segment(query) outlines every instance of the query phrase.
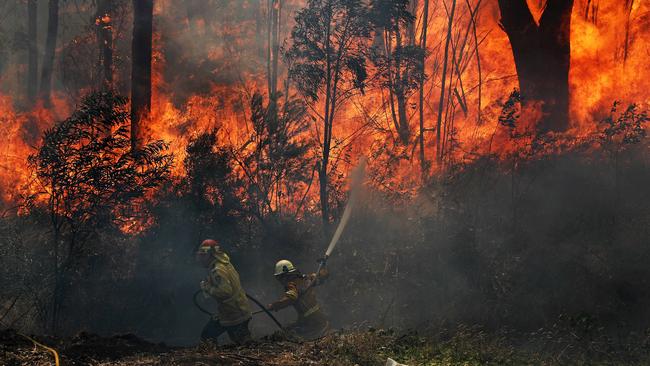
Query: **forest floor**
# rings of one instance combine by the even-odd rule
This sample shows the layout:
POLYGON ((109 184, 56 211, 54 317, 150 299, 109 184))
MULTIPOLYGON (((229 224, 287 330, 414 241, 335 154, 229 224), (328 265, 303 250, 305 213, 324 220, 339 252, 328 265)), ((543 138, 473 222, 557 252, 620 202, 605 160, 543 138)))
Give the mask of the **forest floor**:
POLYGON ((389 357, 406 365, 644 365, 650 364, 649 338, 647 334, 639 334, 614 341, 611 337, 599 336, 584 337, 578 332, 559 333, 545 330, 516 337, 510 334, 497 335, 470 328, 459 328, 452 333, 433 336, 422 336, 414 333, 400 334, 390 331, 372 329, 338 332, 315 341, 295 342, 277 334, 242 347, 229 346, 217 347, 207 343, 196 347, 174 347, 146 342, 133 335, 104 337, 83 333, 72 338, 60 339, 41 337, 34 338, 41 346, 12 331, 0 331, 0 365, 8 366, 21 365, 54 365, 54 354, 42 347, 49 347, 58 353, 61 365, 283 365, 336 365, 385 366, 389 357))

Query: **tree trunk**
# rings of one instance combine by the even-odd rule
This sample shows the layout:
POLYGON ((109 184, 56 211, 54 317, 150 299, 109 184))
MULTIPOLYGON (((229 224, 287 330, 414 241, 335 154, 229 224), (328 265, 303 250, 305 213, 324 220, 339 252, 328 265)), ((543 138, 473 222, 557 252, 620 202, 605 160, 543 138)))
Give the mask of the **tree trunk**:
POLYGON ((264 12, 262 6, 262 0, 255 0, 251 3, 255 10, 256 44, 259 53, 259 57, 261 58, 265 57, 265 52, 266 48, 265 45, 264 30, 265 22, 268 18, 265 21, 264 12))
POLYGON ((401 58, 403 46, 401 33, 399 27, 395 31, 397 56, 395 61, 396 63, 396 74, 395 79, 393 82, 393 87, 397 101, 398 119, 398 132, 401 141, 404 145, 408 145, 410 137, 410 131, 406 104, 407 100, 404 89, 409 76, 406 74, 406 70, 401 70, 402 66, 402 62, 401 58), (405 75, 401 75, 403 71, 405 75))
POLYGON ((111 89, 113 84, 113 73, 112 69, 113 55, 113 38, 112 25, 113 7, 112 0, 97 0, 97 10, 95 20, 97 35, 97 39, 99 50, 99 60, 98 75, 101 75, 101 87, 104 89, 111 89))
POLYGON ((134 16, 134 20, 132 44, 132 63, 131 86, 131 144, 132 150, 137 150, 139 147, 143 138, 142 133, 143 129, 141 124, 149 118, 151 107, 151 77, 152 55, 153 9, 153 0, 133 0, 134 16))
POLYGON ((268 21, 267 68, 267 83, 269 102, 269 112, 272 116, 273 121, 277 121, 278 115, 278 70, 280 54, 280 42, 279 42, 281 22, 281 11, 282 5, 281 0, 268 0, 268 21))
POLYGON ((397 104, 399 123, 399 129, 398 133, 400 137, 402 144, 407 145, 409 144, 410 136, 410 130, 408 118, 407 113, 407 100, 403 90, 401 86, 397 88, 396 93, 397 104))
POLYGON ((632 17, 631 17, 633 9, 634 4, 634 0, 626 0, 625 3, 626 20, 625 23, 625 32, 623 52, 623 63, 626 63, 629 56, 629 49, 631 40, 630 39, 631 23, 632 17))
POLYGON ((420 61, 420 65, 422 73, 419 82, 419 140, 420 164, 422 180, 423 184, 426 178, 427 170, 425 157, 424 134, 424 117, 425 73, 427 42, 429 0, 424 0, 424 6, 422 18, 422 30, 420 44, 423 51, 420 61))
MULTIPOLYGON (((415 20, 409 24, 407 29, 408 43, 411 46, 415 46, 416 42, 416 22, 415 20)), ((417 17, 417 11, 419 3, 419 0, 410 0, 409 3, 409 12, 415 17, 417 17)))
POLYGON ((49 0, 48 9, 48 16, 47 35, 45 47, 45 51, 42 68, 40 91, 40 97, 43 101, 45 106, 48 107, 51 105, 51 97, 52 77, 55 53, 58 33, 59 9, 59 0, 49 0))
POLYGON ((449 54, 449 48, 452 36, 454 16, 456 7, 456 0, 453 0, 449 17, 447 33, 443 58, 443 67, 441 79, 441 89, 438 110, 436 129, 436 156, 438 163, 442 163, 441 139, 445 137, 442 134, 442 119, 445 96, 445 88, 446 84, 449 54))
POLYGON ((511 44, 523 100, 528 103, 537 101, 542 103, 543 116, 538 125, 538 132, 545 132, 552 131, 559 132, 566 130, 569 124, 569 82, 568 78, 570 65, 570 28, 573 0, 561 0, 549 1, 537 25, 525 0, 498 0, 501 13, 501 25, 508 36, 511 44))
POLYGON ((37 0, 27 0, 28 10, 28 68, 27 91, 28 103, 31 107, 36 100, 38 87, 38 54, 37 43, 38 5, 37 0))
MULTIPOLYGON (((281 19, 281 6, 282 8, 281 0, 274 0, 274 21, 275 21, 273 29, 273 54, 272 77, 272 89, 274 94, 278 93, 277 92, 278 78, 278 70, 280 47, 280 43, 279 39, 280 35, 281 19)), ((275 101, 275 95, 274 98, 275 101)))

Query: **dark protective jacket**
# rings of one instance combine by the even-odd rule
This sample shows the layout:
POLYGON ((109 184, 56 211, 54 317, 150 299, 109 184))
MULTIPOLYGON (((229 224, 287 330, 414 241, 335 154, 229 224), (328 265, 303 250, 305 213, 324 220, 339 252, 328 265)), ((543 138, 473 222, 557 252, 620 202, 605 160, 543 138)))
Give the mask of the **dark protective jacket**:
POLYGON ((215 299, 218 304, 218 309, 217 316, 219 323, 223 326, 233 326, 244 323, 252 317, 249 303, 246 294, 241 285, 238 273, 235 269, 226 253, 220 251, 215 254, 215 259, 211 266, 211 270, 205 281, 204 292, 215 299))

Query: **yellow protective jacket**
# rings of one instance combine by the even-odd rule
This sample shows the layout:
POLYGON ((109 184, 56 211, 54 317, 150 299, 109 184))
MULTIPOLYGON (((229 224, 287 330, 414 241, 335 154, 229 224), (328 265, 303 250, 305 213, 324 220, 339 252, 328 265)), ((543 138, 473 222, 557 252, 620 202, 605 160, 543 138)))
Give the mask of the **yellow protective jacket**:
POLYGON ((241 285, 238 272, 235 269, 226 253, 220 251, 216 253, 214 262, 211 265, 211 270, 205 282, 204 292, 215 299, 218 304, 218 310, 217 315, 219 323, 223 326, 232 326, 240 324, 248 320, 252 317, 249 303, 247 299, 246 294, 241 285))
POLYGON ((300 275, 289 281, 285 285, 285 292, 282 298, 272 304, 271 309, 275 311, 280 310, 289 306, 293 306, 296 311, 298 316, 297 323, 299 324, 307 322, 308 323, 313 320, 319 323, 325 320, 316 296, 315 288, 323 283, 329 276, 329 272, 323 268, 318 276, 314 273, 307 275, 300 275))

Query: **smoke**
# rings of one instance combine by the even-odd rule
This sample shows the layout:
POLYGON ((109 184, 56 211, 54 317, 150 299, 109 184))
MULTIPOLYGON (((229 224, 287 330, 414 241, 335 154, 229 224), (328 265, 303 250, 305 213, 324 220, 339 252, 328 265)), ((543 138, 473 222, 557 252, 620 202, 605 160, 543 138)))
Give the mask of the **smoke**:
MULTIPOLYGON (((536 329, 587 315, 605 327, 628 330, 645 328, 650 303, 647 238, 650 215, 650 173, 647 167, 648 142, 644 142, 613 154, 607 149, 571 152, 513 164, 484 158, 432 183, 412 200, 395 200, 393 196, 369 186, 357 192, 355 208, 336 248, 329 260, 330 280, 315 290, 335 329, 363 326, 428 329, 438 329, 463 324, 478 324, 488 328, 536 329)), ((152 207, 159 223, 141 237, 124 237, 106 232, 90 250, 96 252, 66 298, 66 328, 72 331, 85 330, 104 334, 132 332, 148 339, 181 345, 195 343, 208 317, 195 309, 191 298, 206 270, 193 263, 193 253, 200 240, 211 237, 225 242, 245 289, 265 304, 281 296, 284 290, 272 275, 275 261, 290 258, 303 273, 314 271, 326 245, 318 216, 262 222, 223 218, 207 226, 201 218, 204 213, 189 199, 172 195, 152 207)), ((23 224, 7 221, 1 237, 11 238, 19 253, 40 238, 38 229, 47 227, 33 215, 23 224), (22 231, 32 239, 20 241, 22 231)), ((274 325, 260 314, 250 323, 256 338, 276 332, 274 325)), ((17 268, 34 282, 43 269, 19 267, 14 255, 5 257, 7 270, 17 268)), ((285 325, 296 318, 292 309, 277 314, 285 325)), ((15 283, 4 290, 21 287, 15 283)), ((203 306, 215 306, 208 299, 203 306)))
MULTIPOLYGON (((404 198, 404 181, 415 175, 413 166, 391 170, 384 184, 353 191, 355 208, 341 216, 347 224, 329 261, 331 280, 317 289, 324 308, 337 328, 362 324, 392 327, 436 327, 464 323, 532 328, 552 323, 562 315, 590 314, 608 324, 644 325, 649 301, 647 261, 650 184, 645 148, 611 158, 602 152, 551 156, 530 162, 496 161, 486 157, 437 178, 414 197, 404 198)), ((118 233, 105 234, 71 294, 67 307, 68 329, 104 333, 133 332, 148 338, 182 345, 195 342, 207 318, 193 307, 191 298, 205 272, 191 261, 196 244, 209 236, 231 244, 230 253, 246 290, 265 303, 280 297, 283 289, 272 276, 273 264, 280 259, 291 259, 304 272, 314 271, 329 241, 322 236, 321 218, 309 211, 302 217, 273 217, 262 222, 221 213, 206 221, 206 210, 173 192, 151 204, 158 225, 139 237, 124 238, 118 233)), ((177 113, 158 120, 167 134, 155 135, 179 144, 179 154, 190 135, 225 125, 234 136, 247 116, 243 99, 250 89, 265 90, 265 60, 264 13, 255 1, 205 1, 156 1, 155 108, 164 117, 168 100, 177 113)), ((646 61, 644 18, 632 28, 637 34, 625 64, 620 63, 621 28, 615 27, 619 14, 603 10, 600 26, 576 17, 572 77, 575 115, 590 123, 587 132, 593 131, 593 116, 621 92, 624 98, 647 100, 647 78, 639 76, 646 61)), ((494 101, 514 86, 514 71, 505 34, 496 28, 499 15, 495 2, 486 3, 478 32, 488 40, 480 50, 486 79, 484 101, 494 101)), ((24 93, 24 52, 5 53, 9 30, 24 31, 23 16, 16 16, 2 28, 0 59, 1 91, 19 100, 24 93)), ((55 118, 37 113, 38 125, 12 115, 6 135, 21 141, 19 152, 12 143, 6 155, 15 162, 55 118)), ((130 22, 127 6, 116 18, 116 69, 119 90, 129 91, 130 22)), ((88 35, 93 6, 74 9, 72 2, 65 2, 59 45, 69 51, 79 35, 88 35)), ((24 234, 38 244, 46 239, 46 218, 18 218, 1 234, 22 249, 34 247, 31 241, 14 239, 24 234)), ((67 94, 76 80, 67 80, 59 64, 56 86, 69 106, 76 102, 67 94)), ((290 14, 303 5, 301 1, 286 3, 282 38, 287 38, 292 24, 290 14)), ((275 331, 271 322, 259 316, 251 324, 257 337, 275 331)), ((470 111, 468 129, 459 121, 460 133, 489 136, 492 131, 478 133, 470 111)), ((364 153, 375 137, 360 137, 353 150, 364 153)), ((356 125, 359 119, 345 112, 336 126, 356 125)), ((11 264, 31 274, 41 272, 12 257, 11 264)), ((295 317, 289 309, 278 314, 283 323, 295 317)), ((74 70, 86 76, 80 80, 92 80, 91 70, 74 70)), ((40 258, 46 254, 26 251, 25 258, 40 258)), ((375 157, 368 161, 371 168, 384 164, 375 157)), ((0 109, 7 111, 8 98, 0 98, 0 109)), ((46 20, 46 8, 40 5, 38 18, 46 20)), ((438 15, 432 22, 432 29, 445 19, 438 15)), ((88 41, 82 45, 92 51, 97 46, 88 41)), ((23 280, 39 288, 36 278, 23 280)), ((47 22, 41 21, 39 35, 47 22)), ((430 38, 431 46, 441 40, 430 38)))
POLYGON ((350 189, 349 200, 345 208, 337 228, 325 253, 325 258, 329 257, 337 244, 345 228, 358 199, 365 174, 366 161, 364 157, 360 161, 358 166, 351 172, 350 179, 350 189))

